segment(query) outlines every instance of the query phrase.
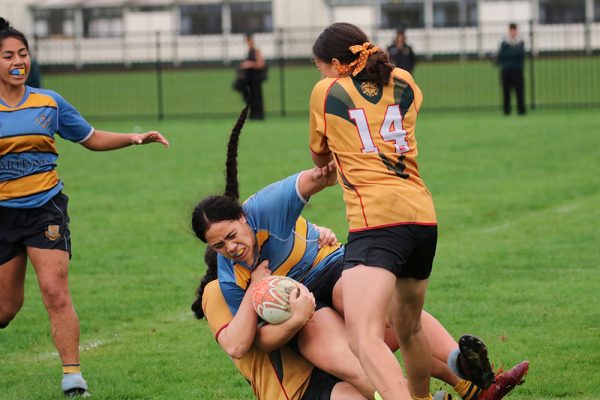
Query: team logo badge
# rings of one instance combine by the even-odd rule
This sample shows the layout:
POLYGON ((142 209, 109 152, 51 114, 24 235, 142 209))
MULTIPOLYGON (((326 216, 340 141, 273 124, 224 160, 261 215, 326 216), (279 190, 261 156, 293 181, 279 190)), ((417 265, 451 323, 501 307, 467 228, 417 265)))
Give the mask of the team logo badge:
POLYGON ((379 88, 376 83, 370 82, 364 82, 362 83, 361 83, 360 87, 362 91, 366 96, 373 97, 377 96, 379 93, 379 88))
POLYGON ((44 129, 46 129, 50 123, 51 121, 51 120, 47 115, 43 114, 39 115, 41 116, 35 118, 35 122, 44 129))
POLYGON ((59 229, 59 225, 48 225, 46 230, 44 233, 47 238, 52 241, 55 241, 61 238, 61 235, 59 229))

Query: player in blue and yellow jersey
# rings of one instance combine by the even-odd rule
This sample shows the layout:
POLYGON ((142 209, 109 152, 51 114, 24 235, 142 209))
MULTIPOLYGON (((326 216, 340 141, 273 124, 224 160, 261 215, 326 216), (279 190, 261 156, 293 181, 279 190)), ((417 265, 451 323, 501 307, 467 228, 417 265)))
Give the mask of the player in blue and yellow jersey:
POLYGON ((87 385, 81 374, 79 359, 79 322, 71 300, 68 284, 68 268, 71 251, 67 197, 62 192, 63 184, 56 171, 58 153, 55 145, 56 135, 92 150, 113 150, 131 145, 155 142, 168 146, 167 142, 159 132, 148 132, 144 134, 121 134, 94 129, 67 101, 53 91, 33 88, 25 85, 31 66, 27 39, 22 33, 10 26, 6 20, 0 17, 0 288, 0 328, 6 328, 24 303, 24 284, 27 259, 31 261, 36 273, 43 301, 49 316, 52 335, 63 365, 62 390, 68 395, 87 395, 87 385))
MULTIPOLYGON (((316 226, 302 218, 300 214, 309 196, 334 183, 333 166, 308 170, 274 183, 259 191, 240 206, 237 202, 239 195, 237 177, 237 144, 246 113, 245 108, 232 133, 228 147, 225 195, 207 197, 197 205, 192 216, 192 227, 197 237, 208 244, 205 259, 208 269, 197 291, 198 297, 192 308, 200 319, 205 315, 218 343, 234 360, 237 367, 250 382, 258 399, 285 398, 278 392, 282 389, 271 369, 269 351, 276 350, 290 342, 319 372, 315 379, 321 382, 319 391, 298 392, 297 382, 285 381, 281 386, 305 399, 336 399, 334 387, 353 393, 346 385, 335 385, 340 380, 349 383, 365 398, 373 398, 374 388, 348 345, 341 300, 343 248, 329 229, 316 226), (290 304, 292 311, 291 318, 278 325, 260 324, 251 304, 251 286, 266 275, 288 275, 304 283, 297 297, 292 294, 290 304)), ((503 397, 480 397, 487 393, 465 378, 466 372, 474 368, 462 350, 471 352, 473 343, 483 351, 487 363, 486 346, 474 336, 464 335, 458 344, 433 316, 423 311, 424 330, 434 345, 432 362, 435 376, 452 385, 465 400, 498 400, 503 397)), ((285 347, 286 359, 290 369, 305 377, 309 374, 285 347)), ((394 351, 399 347, 393 335, 388 335, 388 344, 394 351)), ((516 386, 518 374, 513 374, 511 379, 504 377, 502 381, 516 386)), ((439 392, 436 398, 445 398, 446 393, 439 392)))
MULTIPOLYGON (((421 315, 437 242, 437 220, 431 195, 420 177, 416 160, 417 152, 415 129, 418 112, 422 102, 422 92, 407 71, 392 66, 386 53, 372 44, 361 29, 349 23, 335 23, 324 30, 314 42, 313 51, 316 65, 324 77, 313 89, 310 102, 310 146, 315 164, 321 168, 334 160, 343 194, 350 231, 345 251, 343 281, 343 302, 351 347, 376 388, 385 400, 430 399, 429 384, 431 373, 431 348, 421 324, 421 315), (406 369, 408 386, 400 379, 402 368, 384 341, 386 320, 391 320, 397 335, 406 369), (363 290, 369 288, 368 296, 363 290)), ((491 386, 494 376, 488 367, 476 383, 485 388, 491 386)))

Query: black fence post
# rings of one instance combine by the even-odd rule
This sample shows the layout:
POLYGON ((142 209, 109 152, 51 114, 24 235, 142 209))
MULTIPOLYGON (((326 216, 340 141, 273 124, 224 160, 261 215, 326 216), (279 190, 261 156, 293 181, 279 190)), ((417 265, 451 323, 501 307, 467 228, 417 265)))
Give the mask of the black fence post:
POLYGON ((529 77, 530 83, 530 98, 531 102, 530 107, 532 110, 536 110, 535 91, 535 77, 534 58, 535 60, 534 51, 534 40, 535 36, 534 31, 534 20, 529 20, 530 42, 530 55, 529 59, 530 79, 529 77))
POLYGON ((160 31, 156 31, 156 63, 157 85, 157 110, 158 114, 157 114, 159 121, 164 119, 163 94, 162 69, 161 60, 161 46, 160 42, 161 38, 160 31))
POLYGON ((280 109, 281 116, 286 116, 286 99, 285 76, 285 61, 283 41, 283 37, 284 33, 282 28, 277 29, 277 37, 276 41, 277 45, 278 60, 280 87, 280 99, 281 111, 280 109))

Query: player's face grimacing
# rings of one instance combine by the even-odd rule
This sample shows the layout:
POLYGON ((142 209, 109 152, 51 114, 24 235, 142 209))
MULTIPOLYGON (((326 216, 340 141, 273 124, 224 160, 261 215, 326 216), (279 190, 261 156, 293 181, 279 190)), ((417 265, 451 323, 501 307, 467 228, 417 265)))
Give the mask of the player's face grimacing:
POLYGON ((23 42, 15 38, 8 37, 1 43, 0 54, 0 79, 3 83, 11 85, 23 85, 25 82, 30 69, 30 60, 29 53, 23 42))
POLYGON ((242 261, 249 265, 253 265, 255 257, 254 252, 255 236, 243 215, 240 219, 234 220, 227 220, 213 223, 206 231, 205 235, 208 245, 212 247, 215 251, 227 258, 237 261, 242 261))

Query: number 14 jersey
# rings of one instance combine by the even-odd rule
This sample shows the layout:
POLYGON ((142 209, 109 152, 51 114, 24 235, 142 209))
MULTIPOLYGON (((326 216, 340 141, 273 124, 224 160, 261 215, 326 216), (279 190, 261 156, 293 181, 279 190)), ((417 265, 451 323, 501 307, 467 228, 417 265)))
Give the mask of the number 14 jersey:
POLYGON ((342 187, 349 227, 351 232, 405 224, 436 225, 435 211, 431 195, 419 175, 416 158, 418 153, 415 129, 418 111, 423 99, 421 91, 407 71, 395 67, 391 75, 389 84, 385 86, 351 77, 323 79, 314 86, 310 102, 310 149, 315 154, 332 154, 337 167, 338 181, 342 187))

